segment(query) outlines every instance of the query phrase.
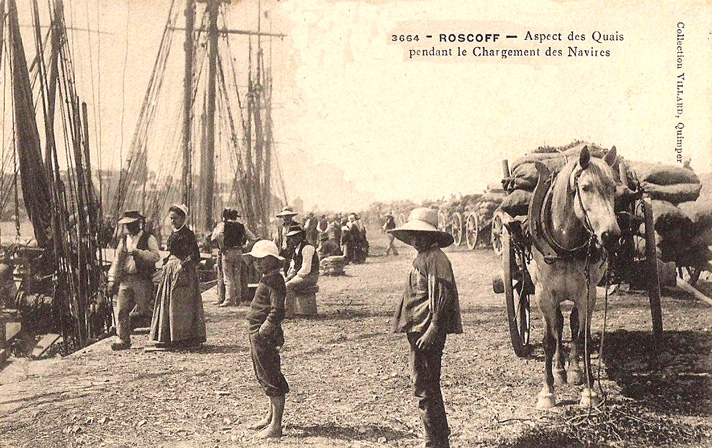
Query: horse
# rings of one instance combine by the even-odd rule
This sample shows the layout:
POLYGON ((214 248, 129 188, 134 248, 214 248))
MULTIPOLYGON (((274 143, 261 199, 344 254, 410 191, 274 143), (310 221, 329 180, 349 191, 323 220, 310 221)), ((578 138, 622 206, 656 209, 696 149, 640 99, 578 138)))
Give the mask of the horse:
POLYGON ((593 377, 588 346, 590 339, 590 324, 596 298, 596 287, 605 274, 607 267, 607 252, 618 239, 620 232, 614 208, 615 183, 612 168, 617 158, 615 146, 608 152, 603 160, 591 157, 588 147, 583 147, 578 160, 569 161, 561 170, 551 184, 547 199, 547 206, 543 209, 542 220, 546 220, 547 236, 559 255, 552 260, 535 247, 528 267, 535 287, 534 301, 541 312, 545 322, 545 332, 543 342, 545 357, 544 385, 537 397, 537 408, 546 409, 556 406, 554 383, 583 384, 580 406, 597 406, 601 399, 593 389, 593 377), (569 355, 568 369, 564 370, 564 354, 562 344, 564 318, 559 305, 566 300, 575 302, 570 317, 572 345, 569 355), (583 378, 579 364, 579 354, 582 347, 584 352, 584 373, 583 378))

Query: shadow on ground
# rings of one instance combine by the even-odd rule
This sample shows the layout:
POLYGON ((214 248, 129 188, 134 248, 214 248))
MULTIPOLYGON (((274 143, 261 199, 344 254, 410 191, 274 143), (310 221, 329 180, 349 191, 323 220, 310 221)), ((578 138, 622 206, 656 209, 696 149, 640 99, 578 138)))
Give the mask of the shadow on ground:
POLYGON ((287 429, 291 435, 298 437, 323 437, 331 439, 338 439, 350 441, 361 440, 367 440, 376 441, 380 438, 384 438, 389 441, 407 438, 415 436, 412 432, 398 430, 391 428, 374 425, 351 426, 335 424, 317 424, 313 425, 298 425, 288 426, 287 429))
POLYGON ((712 345, 712 338, 708 332, 686 331, 665 331, 660 341, 656 342, 650 332, 618 330, 606 335, 603 355, 607 369, 608 377, 620 385, 623 395, 643 403, 648 409, 665 414, 674 414, 700 416, 712 416, 712 366, 709 362, 712 345))

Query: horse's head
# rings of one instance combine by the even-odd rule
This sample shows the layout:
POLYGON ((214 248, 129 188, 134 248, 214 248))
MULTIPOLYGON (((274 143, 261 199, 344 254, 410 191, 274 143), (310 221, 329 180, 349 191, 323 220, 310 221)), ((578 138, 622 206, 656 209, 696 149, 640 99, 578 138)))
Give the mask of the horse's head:
POLYGON ((618 238, 621 232, 617 222, 614 206, 615 180, 611 166, 617 161, 617 152, 615 146, 606 155, 603 160, 592 158, 587 147, 582 149, 578 162, 569 179, 569 188, 574 196, 574 210, 576 215, 586 228, 595 235, 604 247, 609 248, 618 238))

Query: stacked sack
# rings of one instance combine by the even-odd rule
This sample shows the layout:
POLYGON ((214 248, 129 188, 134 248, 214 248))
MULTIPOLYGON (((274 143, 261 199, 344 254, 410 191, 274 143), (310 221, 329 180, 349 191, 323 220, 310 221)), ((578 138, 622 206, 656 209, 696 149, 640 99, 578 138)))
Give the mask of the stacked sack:
POLYGON ((672 165, 666 165, 632 162, 633 166, 644 189, 653 200, 653 211, 659 257, 663 262, 674 261, 679 266, 702 266, 712 258, 712 253, 709 248, 712 243, 712 196, 700 196, 703 186, 697 175, 688 168, 672 165))
POLYGON ((477 202, 472 205, 472 209, 476 216, 479 224, 479 228, 482 229, 489 227, 491 224, 494 212, 506 198, 505 190, 496 186, 488 185, 487 189, 483 195, 479 197, 477 202))
MULTIPOLYGON (((712 259, 712 253, 708 246, 712 246, 712 176, 706 193, 698 176, 690 169, 682 166, 626 161, 628 168, 627 185, 633 186, 635 178, 652 200, 658 257, 665 262, 674 261, 680 266, 701 266, 712 259)), ((505 190, 509 193, 501 205, 501 209, 512 216, 526 215, 538 177, 534 162, 538 161, 543 163, 553 172, 557 172, 569 161, 578 157, 583 146, 588 146, 592 156, 602 158, 608 150, 589 144, 577 142, 564 149, 541 148, 511 164, 511 176, 502 180, 505 190)), ((614 173, 620 186, 618 167, 614 166, 614 173)))
POLYGON ((527 215, 532 194, 538 181, 538 174, 534 162, 540 162, 546 165, 552 173, 557 172, 570 160, 576 160, 584 146, 588 146, 592 157, 602 158, 606 154, 607 150, 588 143, 580 142, 575 142, 565 147, 558 149, 547 147, 539 148, 532 153, 514 161, 510 166, 511 176, 502 180, 503 187, 509 193, 501 204, 501 209, 512 216, 527 215))

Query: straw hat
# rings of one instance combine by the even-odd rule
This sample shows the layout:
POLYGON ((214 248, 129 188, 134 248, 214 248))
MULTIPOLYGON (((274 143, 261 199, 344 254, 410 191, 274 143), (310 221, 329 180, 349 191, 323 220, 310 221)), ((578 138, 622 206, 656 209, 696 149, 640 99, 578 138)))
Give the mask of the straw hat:
POLYGON ((279 251, 275 243, 269 240, 259 240, 254 244, 252 250, 242 256, 250 263, 252 258, 264 258, 268 256, 274 257, 280 261, 284 261, 284 258, 279 255, 279 251))
POLYGON ((437 226, 438 222, 437 212, 429 208, 422 207, 412 210, 406 223, 402 226, 388 231, 401 241, 410 245, 414 245, 416 235, 424 233, 430 234, 439 247, 443 248, 451 245, 454 241, 453 236, 449 233, 438 230, 437 226))
POLYGON ((127 224, 138 221, 144 219, 144 217, 136 210, 128 210, 124 212, 123 217, 119 220, 118 220, 117 224, 127 224))
POLYGON ((279 217, 295 216, 299 213, 294 212, 292 208, 293 207, 284 207, 281 212, 275 215, 277 216, 275 217, 279 217))

